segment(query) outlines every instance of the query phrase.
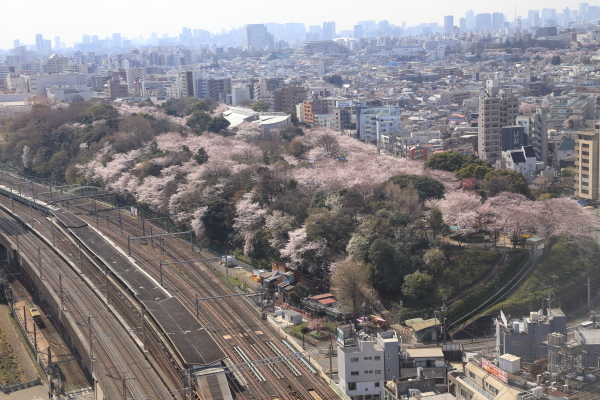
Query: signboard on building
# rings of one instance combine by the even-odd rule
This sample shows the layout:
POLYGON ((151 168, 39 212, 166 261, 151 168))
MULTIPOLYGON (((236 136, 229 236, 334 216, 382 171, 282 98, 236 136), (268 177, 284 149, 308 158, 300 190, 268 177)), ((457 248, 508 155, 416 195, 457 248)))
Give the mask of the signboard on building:
POLYGON ((343 101, 336 101, 336 107, 341 108, 350 108, 353 106, 353 102, 350 100, 347 100, 343 101))
POLYGON ((345 344, 345 336, 343 330, 338 327, 337 330, 337 340, 340 345, 344 346, 345 344))
POLYGON ((499 368, 487 360, 483 358, 481 360, 481 364, 482 368, 499 379, 505 383, 508 383, 508 379, 507 372, 499 368))

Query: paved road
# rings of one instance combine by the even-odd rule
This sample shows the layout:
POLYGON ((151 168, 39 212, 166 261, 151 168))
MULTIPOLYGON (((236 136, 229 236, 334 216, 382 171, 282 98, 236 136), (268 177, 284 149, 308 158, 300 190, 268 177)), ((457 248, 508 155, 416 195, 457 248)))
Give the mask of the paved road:
POLYGON ((0 400, 35 400, 48 399, 48 391, 45 386, 39 386, 30 388, 7 394, 0 392, 0 400))

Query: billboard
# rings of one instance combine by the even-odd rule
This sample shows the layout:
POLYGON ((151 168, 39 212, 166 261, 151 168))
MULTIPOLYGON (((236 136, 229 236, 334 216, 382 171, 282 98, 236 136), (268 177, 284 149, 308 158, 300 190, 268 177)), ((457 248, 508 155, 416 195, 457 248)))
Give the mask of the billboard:
POLYGON ((508 379, 507 372, 499 368, 487 360, 483 358, 481 360, 481 364, 482 368, 499 379, 505 383, 508 383, 508 379))
POLYGON ((347 100, 343 101, 336 101, 336 107, 341 108, 350 108, 353 106, 353 102, 350 100, 347 100))
POLYGON ((343 347, 345 344, 345 336, 343 331, 338 326, 337 331, 337 339, 338 343, 342 345, 343 347))

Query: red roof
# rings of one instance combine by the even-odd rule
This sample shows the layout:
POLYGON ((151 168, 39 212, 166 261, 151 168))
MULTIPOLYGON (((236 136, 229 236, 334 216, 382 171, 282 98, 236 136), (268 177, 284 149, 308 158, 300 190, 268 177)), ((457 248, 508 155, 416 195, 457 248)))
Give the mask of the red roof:
POLYGON ((329 304, 336 303, 336 300, 332 298, 325 298, 327 299, 318 300, 319 303, 324 304, 329 304))

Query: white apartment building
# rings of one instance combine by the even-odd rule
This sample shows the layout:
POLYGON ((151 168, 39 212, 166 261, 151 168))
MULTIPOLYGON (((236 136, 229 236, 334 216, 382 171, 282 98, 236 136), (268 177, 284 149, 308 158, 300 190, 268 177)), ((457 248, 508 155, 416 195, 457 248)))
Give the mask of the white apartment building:
POLYGON ((10 72, 6 75, 5 81, 6 87, 7 85, 8 90, 13 91, 16 93, 23 93, 23 78, 14 73, 10 72))
POLYGON ((395 331, 381 332, 374 336, 354 331, 351 325, 338 328, 338 364, 339 386, 342 391, 355 400, 373 399, 371 400, 383 399, 385 381, 394 379, 399 376, 399 343, 395 331))
POLYGON ((393 106, 386 106, 388 107, 367 108, 361 109, 358 117, 358 133, 360 138, 366 142, 381 145, 381 135, 386 135, 392 132, 401 130, 400 125, 401 119, 399 109, 393 106))
POLYGON ((325 127, 329 129, 334 129, 335 123, 335 114, 314 114, 314 125, 319 126, 325 127))
POLYGON ((247 84, 243 86, 237 87, 231 89, 231 105, 234 106, 238 106, 240 100, 245 99, 251 100, 251 95, 250 88, 247 84))
POLYGON ((140 96, 142 91, 142 84, 147 78, 147 70, 144 66, 140 68, 126 68, 126 77, 128 88, 128 92, 132 95, 140 96))
POLYGON ((25 91, 33 95, 42 96, 46 96, 46 87, 49 86, 74 85, 85 85, 85 76, 81 74, 52 74, 50 75, 25 75, 24 84, 25 91))
POLYGON ((71 102, 74 96, 78 95, 82 97, 84 101, 90 100, 93 96, 92 88, 86 85, 53 85, 46 87, 46 97, 52 101, 56 101, 71 102))
POLYGON ((42 66, 43 72, 48 73, 63 73, 65 69, 69 64, 69 58, 60 56, 56 54, 54 54, 42 62, 42 66))

